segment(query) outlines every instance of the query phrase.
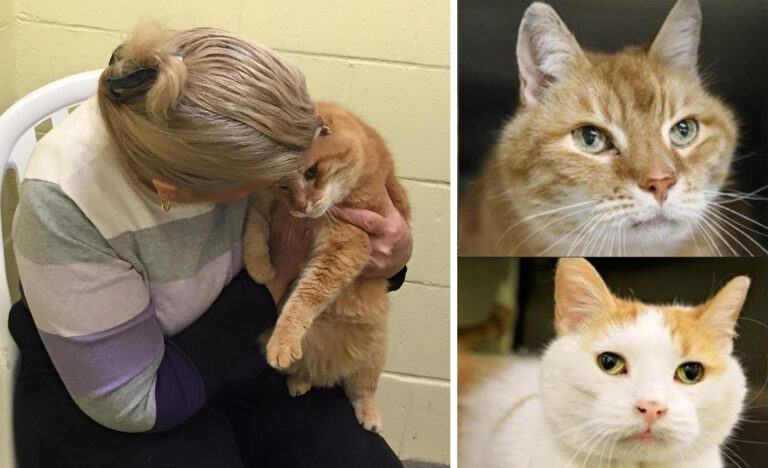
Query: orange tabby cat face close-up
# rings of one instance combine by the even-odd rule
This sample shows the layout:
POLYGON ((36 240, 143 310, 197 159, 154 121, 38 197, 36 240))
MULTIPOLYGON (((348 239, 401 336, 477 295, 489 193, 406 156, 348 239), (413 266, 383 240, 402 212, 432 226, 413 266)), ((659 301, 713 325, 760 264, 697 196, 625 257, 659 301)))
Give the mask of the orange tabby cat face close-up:
POLYGON ((696 74, 663 66, 639 49, 630 49, 618 55, 590 55, 538 103, 525 110, 505 131, 498 148, 499 168, 510 182, 525 188, 529 196, 517 201, 520 212, 583 203, 584 218, 576 216, 553 227, 565 235, 592 215, 596 222, 621 224, 624 234, 633 244, 657 241, 690 234, 690 223, 696 223, 727 178, 737 138, 737 131, 733 116, 726 106, 705 91, 696 74), (600 202, 600 211, 590 202, 600 202))
POLYGON ((319 218, 343 200, 354 187, 364 171, 363 164, 367 156, 364 151, 364 131, 354 116, 334 105, 325 103, 318 103, 317 110, 324 124, 324 130, 319 132, 308 152, 307 160, 301 173, 292 179, 289 185, 292 211, 290 213, 297 217, 319 218))

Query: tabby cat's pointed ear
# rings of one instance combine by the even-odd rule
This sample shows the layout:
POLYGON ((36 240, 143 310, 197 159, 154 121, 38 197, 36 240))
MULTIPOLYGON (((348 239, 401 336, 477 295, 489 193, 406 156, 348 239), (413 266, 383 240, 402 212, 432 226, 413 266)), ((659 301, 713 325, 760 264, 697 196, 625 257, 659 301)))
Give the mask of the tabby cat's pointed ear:
POLYGON ((563 258, 558 263, 555 279, 555 315, 556 328, 559 335, 563 335, 577 330, 585 319, 593 314, 608 311, 615 305, 614 298, 600 275, 588 261, 578 258, 563 258))
POLYGON ((751 280, 745 276, 740 276, 731 280, 707 303, 702 307, 699 318, 703 325, 714 333, 721 341, 722 348, 726 349, 732 346, 732 341, 736 334, 735 329, 737 320, 746 299, 751 280))
POLYGON ((702 14, 698 0, 678 0, 667 17, 656 36, 650 48, 649 54, 661 62, 675 67, 696 70, 702 18, 702 14))
POLYGON ((574 37, 554 10, 548 5, 536 2, 530 5, 525 12, 519 28, 516 52, 519 70, 520 82, 520 101, 526 105, 531 105, 536 103, 541 92, 552 83, 562 78, 577 61, 586 57, 574 37))

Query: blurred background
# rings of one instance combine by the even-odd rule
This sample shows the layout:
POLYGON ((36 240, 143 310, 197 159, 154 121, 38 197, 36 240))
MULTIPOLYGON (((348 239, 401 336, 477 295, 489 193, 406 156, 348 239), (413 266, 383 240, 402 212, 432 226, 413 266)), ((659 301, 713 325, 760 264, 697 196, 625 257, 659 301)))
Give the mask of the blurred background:
MULTIPOLYGON (((304 72, 313 98, 334 101, 356 112, 382 134, 396 159, 397 169, 413 205, 414 252, 405 286, 390 297, 393 303, 390 319, 390 349, 387 368, 381 380, 378 401, 383 411, 385 438, 402 459, 448 464, 450 449, 450 364, 449 259, 450 11, 450 0, 366 2, 335 0, 316 1, 248 0, 133 0, 129 2, 110 2, 99 0, 0 0, 0 113, 28 93, 52 81, 83 71, 103 68, 111 54, 140 19, 156 19, 173 28, 208 26, 223 28, 272 47, 304 72)), ((4 185, 2 212, 6 257, 12 265, 9 228, 15 201, 15 187, 11 183, 4 185)), ((45 121, 37 129, 39 138, 50 128, 45 121)), ((12 275, 8 282, 15 289, 17 281, 12 275)))
MULTIPOLYGON (((703 14, 702 38, 699 53, 699 67, 711 92, 720 97, 736 112, 740 126, 740 142, 735 159, 732 184, 727 188, 749 193, 768 186, 768 26, 768 0, 700 0, 703 14)), ((529 0, 458 0, 459 193, 473 177, 493 147, 504 123, 514 114, 518 101, 518 72, 515 52, 518 29, 524 11, 533 2, 529 0)), ((543 0, 556 10, 583 48, 608 52, 651 41, 676 0, 543 0)), ((742 202, 730 206, 768 226, 768 203, 762 199, 748 203, 742 202)), ((755 236, 764 246, 768 247, 768 237, 755 236)), ((760 193, 764 198, 768 191, 760 193)))
MULTIPOLYGON (((613 293, 623 297, 633 297, 648 303, 670 303, 674 301, 692 305, 704 302, 731 278, 747 274, 752 280, 750 291, 738 323, 738 338, 735 343, 735 352, 746 371, 749 384, 748 403, 744 416, 749 421, 744 421, 729 445, 742 460, 734 456, 738 464, 728 465, 735 467, 762 467, 768 459, 768 374, 768 258, 742 259, 700 258, 694 259, 670 258, 644 259, 600 258, 589 260, 597 269, 613 293)), ((521 353, 541 353, 548 342, 554 338, 554 275, 557 259, 481 258, 458 257, 458 330, 466 332, 489 320, 492 313, 498 316, 501 304, 506 310, 508 327, 499 339, 483 344, 481 351, 494 354, 521 353)))

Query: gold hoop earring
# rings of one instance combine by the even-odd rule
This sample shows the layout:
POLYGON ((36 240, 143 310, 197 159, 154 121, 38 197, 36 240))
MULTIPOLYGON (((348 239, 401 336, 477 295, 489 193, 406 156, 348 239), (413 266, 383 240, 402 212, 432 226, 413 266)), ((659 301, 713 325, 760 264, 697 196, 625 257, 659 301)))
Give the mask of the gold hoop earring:
POLYGON ((164 192, 159 192, 160 202, 160 206, 162 210, 166 213, 170 211, 172 207, 172 203, 167 194, 163 193, 164 192))

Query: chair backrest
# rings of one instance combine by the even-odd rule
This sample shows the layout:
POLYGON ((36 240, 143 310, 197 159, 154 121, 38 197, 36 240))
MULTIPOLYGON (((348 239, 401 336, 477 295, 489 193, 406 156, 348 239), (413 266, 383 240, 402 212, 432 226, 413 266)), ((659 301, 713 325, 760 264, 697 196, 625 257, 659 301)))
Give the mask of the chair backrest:
MULTIPOLYGON (((22 180, 31 154, 37 142, 35 127, 49 119, 54 127, 64 120, 72 107, 77 105, 95 94, 101 69, 75 75, 53 82, 35 91, 18 101, 0 116, 0 161, 2 161, 2 173, 0 173, 0 195, 7 169, 15 169, 18 187, 22 180)), ((12 239, 3 239, 0 231, 3 248, 0 248, 0 468, 11 468, 17 466, 15 460, 12 427, 12 412, 13 392, 18 356, 18 350, 7 329, 8 312, 11 306, 11 296, 7 280, 6 262, 4 248, 11 245, 12 239)), ((6 226, 11 220, 2 219, 0 213, 0 221, 6 226)))

